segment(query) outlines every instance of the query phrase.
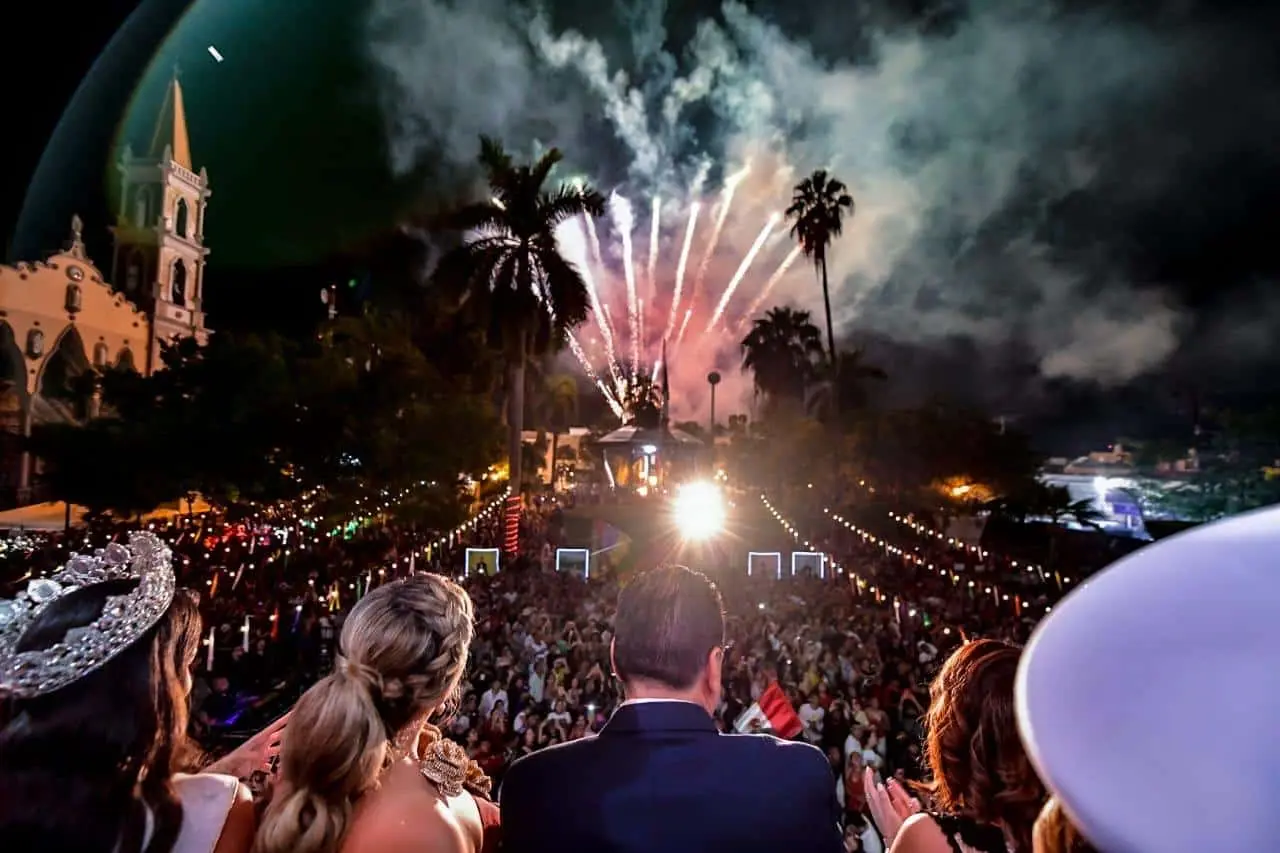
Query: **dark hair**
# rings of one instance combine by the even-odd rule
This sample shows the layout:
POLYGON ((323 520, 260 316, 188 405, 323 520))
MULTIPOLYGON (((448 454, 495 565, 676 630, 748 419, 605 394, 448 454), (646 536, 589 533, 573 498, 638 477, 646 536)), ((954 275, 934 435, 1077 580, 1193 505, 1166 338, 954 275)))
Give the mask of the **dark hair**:
MULTIPOLYGON (((201 624, 195 599, 180 589, 165 615, 141 637, 98 670, 48 695, 13 700, 0 735, 0 835, 7 850, 38 850, 42 853, 133 853, 142 849, 147 809, 153 813, 154 830, 145 853, 164 853, 172 848, 181 826, 183 812, 170 778, 187 753, 188 698, 185 671, 198 650, 201 624)), ((69 630, 90 624, 101 615, 108 597, 131 593, 139 581, 124 579, 96 584, 65 595, 43 611, 21 637, 16 651, 43 650, 63 640, 69 630)))
POLYGON ((706 666, 708 652, 725 644, 725 620, 721 595, 715 584, 704 574, 682 566, 665 566, 643 573, 626 585, 619 594, 614 630, 614 661, 618 676, 624 681, 637 678, 649 680, 673 689, 686 689, 692 686, 706 666))
POLYGON ((1021 651, 1018 647, 998 640, 978 640, 961 645, 943 665, 931 685, 931 703, 926 715, 925 755, 933 777, 925 787, 933 794, 935 808, 1003 828, 1020 850, 1032 850, 1032 827, 1047 795, 1026 754, 1015 721, 1014 681, 1021 651))

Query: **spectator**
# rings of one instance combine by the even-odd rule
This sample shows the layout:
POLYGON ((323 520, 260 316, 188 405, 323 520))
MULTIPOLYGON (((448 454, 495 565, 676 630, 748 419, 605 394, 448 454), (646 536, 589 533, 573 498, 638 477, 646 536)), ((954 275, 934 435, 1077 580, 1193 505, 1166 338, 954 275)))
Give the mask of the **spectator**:
POLYGON ((844 850, 833 773, 822 752, 806 744, 789 744, 768 736, 719 738, 713 714, 720 705, 727 643, 722 595, 706 576, 679 566, 652 570, 632 580, 619 594, 611 659, 627 697, 596 738, 577 740, 561 749, 526 756, 508 772, 502 799, 505 838, 510 853, 538 850, 647 851, 733 850, 742 852, 790 850, 829 853, 844 850), (577 790, 565 797, 565 780, 572 780, 577 790))
POLYGON ((918 814, 919 804, 909 799, 901 782, 892 778, 887 785, 876 782, 870 767, 863 773, 870 808, 887 846, 896 853, 950 853, 962 843, 978 853, 1030 852, 1032 827, 1047 795, 1032 768, 1018 734, 1014 712, 1014 682, 1020 650, 1012 645, 988 639, 965 643, 950 656, 934 680, 927 720, 927 761, 933 778, 922 788, 930 794, 935 810, 918 814))
POLYGON ((132 538, 132 553, 115 544, 128 572, 77 566, 78 578, 58 574, 64 589, 26 623, 11 622, 8 630, 19 631, 12 653, 28 655, 24 671, 39 675, 38 687, 2 680, 0 691, 16 695, 0 737, 0 836, 6 850, 83 853, 243 853, 248 850, 255 827, 251 794, 232 777, 210 774, 191 776, 179 773, 190 757, 187 740, 189 667, 200 647, 200 620, 195 599, 184 590, 174 591, 169 552, 158 540, 145 534, 132 538), (104 663, 94 664, 92 654, 109 654, 104 663), (85 576, 109 579, 81 586, 85 576), (131 627, 111 629, 103 620, 131 627), (67 644, 67 652, 54 652, 56 644, 67 644))
POLYGON ((466 666, 473 630, 473 604, 463 589, 442 577, 425 575, 380 586, 359 601, 342 628, 337 669, 306 692, 291 715, 291 727, 306 733, 306 738, 289 738, 282 754, 282 780, 263 818, 255 849, 259 853, 334 853, 338 851, 422 850, 453 849, 461 839, 483 840, 472 847, 495 843, 496 808, 483 799, 489 786, 480 769, 466 759, 460 747, 444 739, 426 720, 439 713, 456 692, 466 666))

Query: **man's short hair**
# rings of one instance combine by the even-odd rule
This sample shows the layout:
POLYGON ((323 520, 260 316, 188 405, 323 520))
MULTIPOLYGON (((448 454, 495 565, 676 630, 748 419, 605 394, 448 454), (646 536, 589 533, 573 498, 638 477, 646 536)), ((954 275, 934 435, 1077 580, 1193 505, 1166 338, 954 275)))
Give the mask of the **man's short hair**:
POLYGON ((645 679, 673 689, 686 689, 693 686, 706 666, 707 656, 712 649, 725 644, 725 622, 722 598, 716 586, 706 575, 683 566, 664 566, 641 574, 626 585, 619 594, 615 623, 614 660, 618 675, 622 680, 645 679))

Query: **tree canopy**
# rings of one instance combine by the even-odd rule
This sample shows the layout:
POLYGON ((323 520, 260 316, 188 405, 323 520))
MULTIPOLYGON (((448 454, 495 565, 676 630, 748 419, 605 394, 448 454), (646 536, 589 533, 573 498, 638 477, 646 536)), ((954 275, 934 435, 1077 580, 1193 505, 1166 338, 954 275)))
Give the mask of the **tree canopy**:
POLYGON ((203 347, 188 338, 165 346, 162 369, 147 378, 130 371, 107 371, 101 379, 105 415, 84 425, 53 424, 36 427, 30 443, 43 464, 45 485, 56 497, 94 509, 130 514, 197 493, 218 504, 278 502, 322 486, 321 512, 336 517, 353 514, 372 493, 439 490, 445 507, 455 507, 459 475, 484 471, 497 458, 501 432, 488 395, 473 388, 467 373, 448 375, 414 343, 411 326, 404 319, 372 313, 331 323, 317 340, 297 342, 274 335, 216 335, 203 347))

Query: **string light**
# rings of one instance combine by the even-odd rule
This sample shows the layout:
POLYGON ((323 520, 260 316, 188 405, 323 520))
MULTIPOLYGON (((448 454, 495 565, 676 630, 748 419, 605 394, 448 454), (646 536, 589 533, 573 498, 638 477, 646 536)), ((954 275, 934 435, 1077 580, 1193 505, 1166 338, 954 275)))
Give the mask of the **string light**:
MULTIPOLYGON (((900 548, 855 525, 841 516, 832 514, 828 508, 824 508, 824 513, 870 544, 877 546, 887 554, 898 557, 904 562, 941 575, 949 579, 957 587, 964 578, 944 567, 935 565, 919 555, 900 548)), ((996 583, 983 582, 981 588, 976 580, 969 579, 966 585, 972 597, 976 597, 980 588, 983 595, 990 596, 997 607, 1011 602, 1015 615, 1020 616, 1028 605, 1023 602, 1021 594, 1008 592, 996 583)), ((802 537, 797 528, 774 507, 765 495, 761 494, 761 500, 765 507, 792 537, 810 550, 815 550, 813 544, 802 537)), ((870 584, 856 572, 849 570, 849 576, 855 591, 860 594, 865 591, 873 596, 878 603, 889 601, 889 596, 876 586, 870 584)), ((897 618, 901 617, 902 600, 894 595, 891 602, 897 618)), ((833 556, 826 554, 839 573, 843 574, 833 556)), ((1051 612, 1051 606, 1045 606, 1044 613, 1051 612)), ((913 610, 919 610, 918 605, 908 605, 913 610)))

